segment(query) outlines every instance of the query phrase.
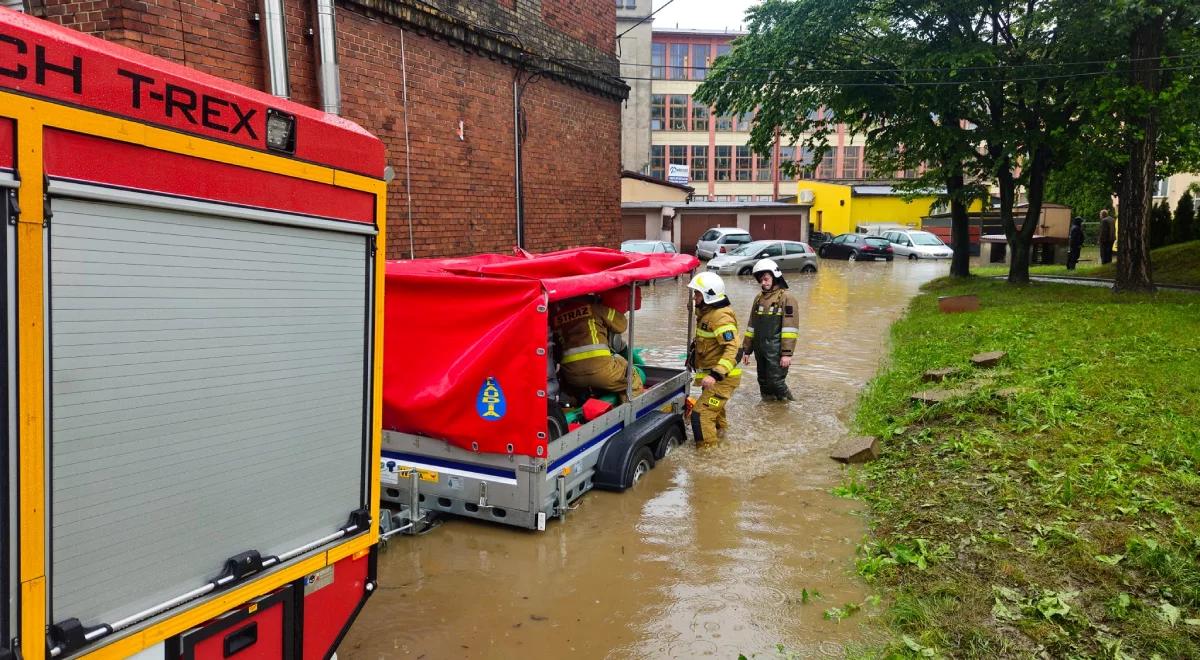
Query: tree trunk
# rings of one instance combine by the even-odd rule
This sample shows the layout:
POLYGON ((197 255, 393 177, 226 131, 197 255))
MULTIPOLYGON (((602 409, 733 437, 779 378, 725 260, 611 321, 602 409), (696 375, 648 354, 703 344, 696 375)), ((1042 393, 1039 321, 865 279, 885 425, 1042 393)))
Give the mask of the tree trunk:
MULTIPOLYGON (((1148 109, 1131 117, 1129 122, 1135 129, 1135 137, 1130 141, 1129 157, 1118 193, 1119 204, 1118 253, 1116 280, 1114 290, 1121 292, 1154 291, 1150 256, 1149 235, 1152 200, 1151 192, 1155 171, 1155 147, 1159 131, 1157 113, 1150 102, 1148 109)), ((1131 49, 1131 85, 1141 89, 1148 99, 1152 99, 1159 91, 1164 18, 1160 15, 1140 23, 1133 31, 1131 49)))
POLYGON ((951 277, 970 277, 970 245, 968 204, 962 200, 962 192, 965 187, 963 175, 960 170, 947 178, 947 192, 950 199, 951 227, 951 248, 953 252, 950 273, 951 277))

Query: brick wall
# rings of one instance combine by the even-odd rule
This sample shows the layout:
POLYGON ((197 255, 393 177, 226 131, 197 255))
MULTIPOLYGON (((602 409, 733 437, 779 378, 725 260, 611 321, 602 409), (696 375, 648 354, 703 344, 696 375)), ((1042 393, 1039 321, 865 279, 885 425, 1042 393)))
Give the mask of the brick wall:
MULTIPOLYGON (((437 38, 406 29, 403 36, 407 62, 413 246, 418 257, 457 255, 488 251, 508 252, 515 244, 515 208, 512 85, 515 69, 503 59, 472 54, 448 38, 437 38), (465 139, 457 137, 461 120, 465 139)), ((540 251, 586 244, 614 246, 620 241, 620 101, 548 75, 530 83, 526 92, 525 191, 527 248, 540 251)), ((34 14, 258 89, 264 88, 259 27, 250 20, 258 5, 251 0, 147 0, 34 0, 34 14)), ((408 257, 409 241, 400 20, 353 2, 338 6, 338 38, 343 114, 382 138, 397 176, 388 189, 388 258, 408 257)), ((604 45, 611 51, 615 25, 615 7, 611 3, 576 0, 469 2, 476 8, 491 4, 493 12, 529 11, 532 4, 540 4, 547 21, 539 30, 565 26, 545 43, 573 43, 581 52, 598 53, 604 45), (597 24, 606 31, 586 43, 575 40, 597 24), (577 26, 567 26, 570 11, 581 11, 577 26)), ((308 2, 288 1, 286 5, 291 100, 317 106, 308 2)))

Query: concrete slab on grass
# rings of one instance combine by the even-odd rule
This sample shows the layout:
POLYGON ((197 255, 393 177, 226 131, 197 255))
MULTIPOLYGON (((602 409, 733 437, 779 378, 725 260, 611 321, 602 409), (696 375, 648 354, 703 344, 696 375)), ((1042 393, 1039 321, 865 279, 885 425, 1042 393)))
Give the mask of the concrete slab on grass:
POLYGON ((877 459, 880 452, 878 439, 873 437, 852 437, 841 442, 832 450, 830 457, 835 461, 846 464, 859 464, 868 462, 877 459))

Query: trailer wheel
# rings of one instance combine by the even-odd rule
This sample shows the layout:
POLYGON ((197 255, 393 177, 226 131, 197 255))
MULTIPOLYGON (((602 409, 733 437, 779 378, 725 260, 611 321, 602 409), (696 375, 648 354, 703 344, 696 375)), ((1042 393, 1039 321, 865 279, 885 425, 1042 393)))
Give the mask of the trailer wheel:
POLYGON ((549 440, 555 440, 568 433, 569 429, 568 423, 565 416, 557 403, 551 400, 548 403, 547 433, 549 440))
POLYGON ((678 447, 683 445, 686 440, 684 434, 678 425, 672 425, 664 434, 658 444, 655 454, 656 460, 662 460, 668 456, 678 447))
POLYGON ((633 487, 654 467, 654 457, 652 452, 649 447, 643 446, 635 454, 629 465, 625 481, 628 487, 633 487))

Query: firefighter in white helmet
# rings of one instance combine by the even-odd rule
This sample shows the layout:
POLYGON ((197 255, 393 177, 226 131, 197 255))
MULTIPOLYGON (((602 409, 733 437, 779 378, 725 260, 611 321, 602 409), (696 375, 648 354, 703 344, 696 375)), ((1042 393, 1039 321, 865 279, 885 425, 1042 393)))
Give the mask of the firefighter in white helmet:
POLYGON ((777 263, 770 259, 762 259, 755 264, 752 271, 762 290, 753 301, 742 345, 745 363, 749 364, 750 354, 756 355, 757 378, 763 400, 794 401, 786 382, 786 377, 792 360, 798 333, 798 304, 788 290, 788 286, 777 263))
POLYGON ((714 446, 728 426, 725 409, 729 399, 740 383, 738 328, 737 321, 726 294, 723 280, 716 273, 704 272, 695 276, 687 287, 693 291, 697 320, 696 335, 689 350, 689 365, 694 369, 696 383, 703 389, 692 413, 692 428, 696 442, 701 446, 714 446))

